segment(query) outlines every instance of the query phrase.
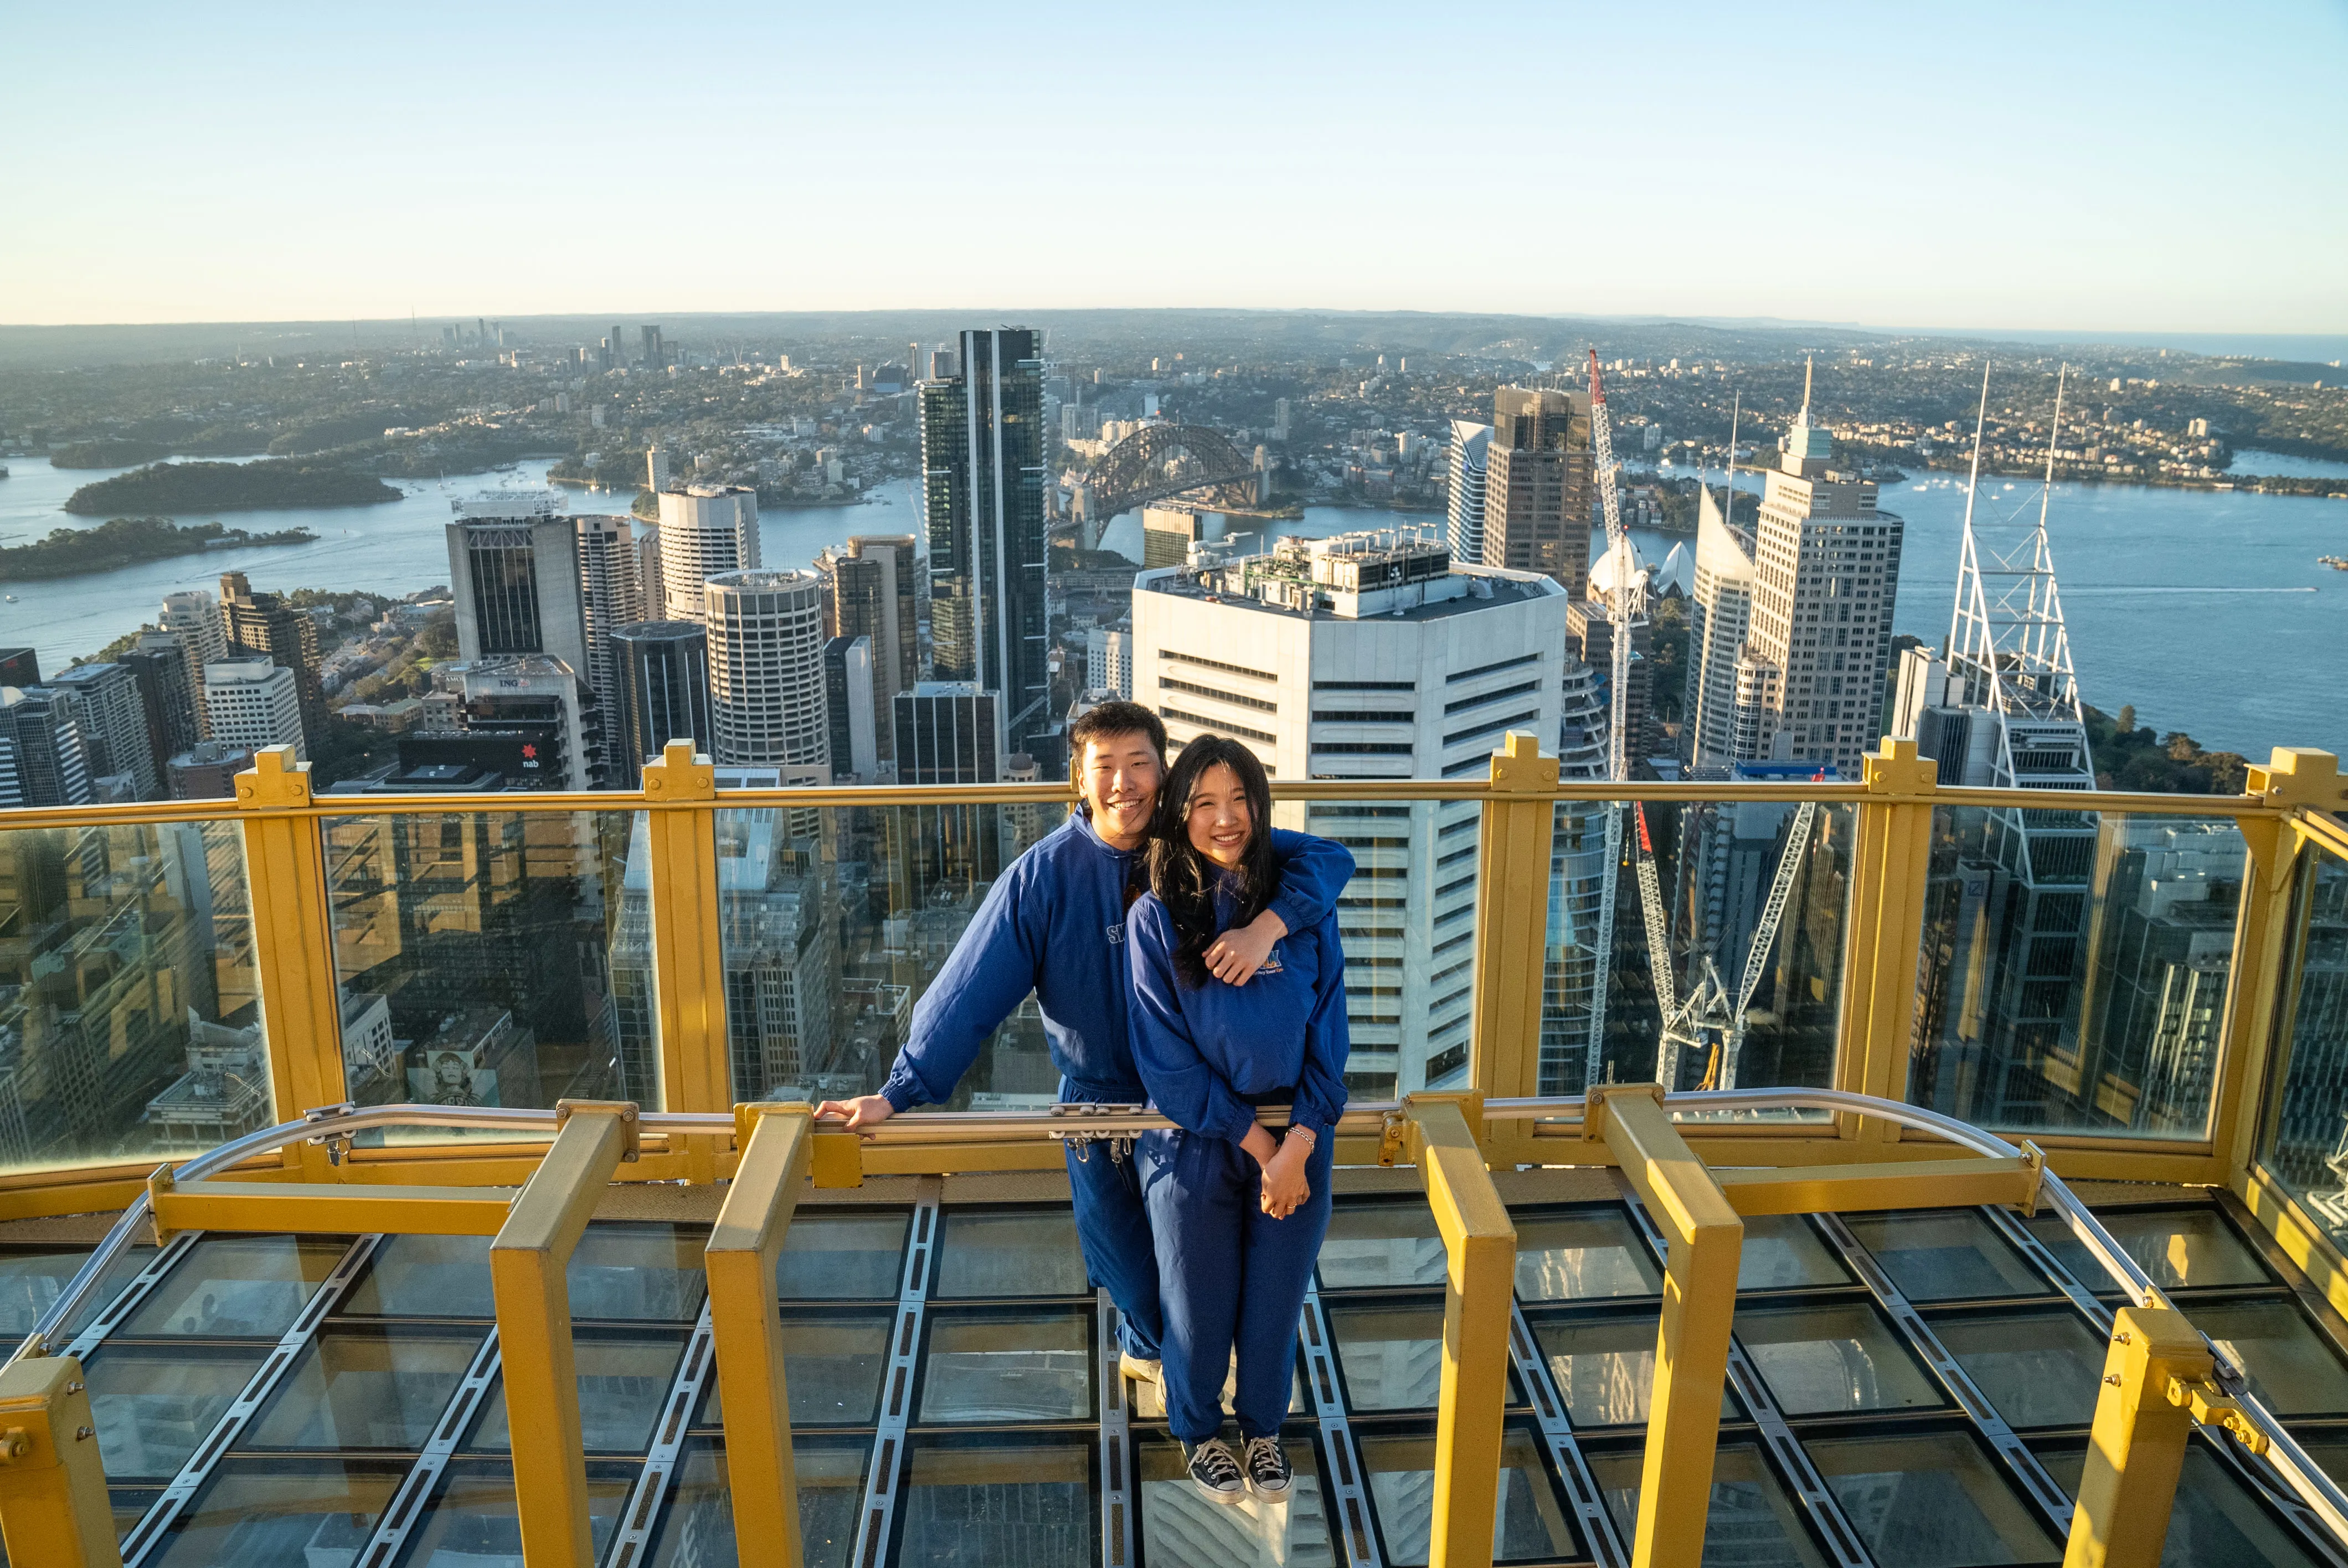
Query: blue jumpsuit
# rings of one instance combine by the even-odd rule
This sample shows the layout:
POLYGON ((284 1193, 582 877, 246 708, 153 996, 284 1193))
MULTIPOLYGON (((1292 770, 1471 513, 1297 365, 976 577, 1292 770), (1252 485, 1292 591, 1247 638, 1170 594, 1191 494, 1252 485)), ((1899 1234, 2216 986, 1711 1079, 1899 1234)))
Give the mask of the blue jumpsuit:
MULTIPOLYGON (((896 1112, 946 1101, 989 1038, 1032 990, 1036 997, 1063 1102, 1142 1103, 1148 1095, 1134 1068, 1128 1027, 1128 978, 1122 955, 1135 856, 1104 844, 1081 811, 1015 860, 993 886, 963 938, 912 1012, 909 1035, 880 1091, 896 1112)), ((1120 1311, 1122 1348, 1138 1358, 1159 1360, 1162 1330, 1155 1247, 1134 1161, 1115 1161, 1098 1150, 1081 1162, 1072 1145, 1066 1154, 1076 1223, 1090 1279, 1109 1290, 1120 1311)), ((1307 835, 1275 830, 1272 848, 1282 863, 1282 889, 1268 907, 1293 931, 1313 929, 1329 917, 1354 866, 1344 846, 1307 835)))
MULTIPOLYGON (((1183 983, 1173 963, 1179 939, 1167 908, 1153 894, 1137 903, 1128 920, 1134 1059, 1155 1105, 1179 1130, 1145 1134, 1138 1150, 1144 1194, 1158 1243, 1164 1322, 1164 1381, 1169 1428, 1184 1443, 1200 1443, 1219 1432, 1223 1418, 1220 1391, 1235 1345, 1238 1363, 1234 1413, 1244 1438, 1276 1436, 1290 1400, 1301 1308, 1330 1218, 1334 1128, 1347 1098, 1344 1076, 1349 1048, 1342 945, 1334 908, 1313 927, 1292 927, 1246 986, 1183 983), (1255 1122, 1255 1105, 1292 1102, 1292 1122, 1318 1134, 1305 1168, 1310 1197, 1286 1219, 1273 1219, 1261 1209, 1262 1170, 1240 1144, 1255 1122)), ((1228 897, 1219 907, 1219 927, 1228 927, 1233 911, 1228 897)))

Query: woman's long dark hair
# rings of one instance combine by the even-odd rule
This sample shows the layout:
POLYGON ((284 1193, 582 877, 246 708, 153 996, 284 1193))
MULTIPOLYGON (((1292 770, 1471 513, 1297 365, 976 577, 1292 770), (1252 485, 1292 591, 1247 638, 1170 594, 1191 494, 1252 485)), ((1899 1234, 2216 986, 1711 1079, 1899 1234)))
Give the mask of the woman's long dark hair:
POLYGON ((1209 733, 1186 742, 1159 795, 1147 860, 1151 889, 1167 907, 1179 939, 1175 958, 1177 972, 1186 984, 1201 987, 1209 978, 1203 956, 1218 937, 1214 893, 1228 879, 1235 881, 1239 906, 1231 925, 1246 926, 1266 907, 1277 885, 1271 844, 1269 784, 1265 771, 1252 752, 1237 741, 1209 733), (1251 835, 1238 867, 1229 872, 1191 845, 1187 826, 1189 801, 1200 779, 1218 764, 1231 767, 1249 805, 1251 835))

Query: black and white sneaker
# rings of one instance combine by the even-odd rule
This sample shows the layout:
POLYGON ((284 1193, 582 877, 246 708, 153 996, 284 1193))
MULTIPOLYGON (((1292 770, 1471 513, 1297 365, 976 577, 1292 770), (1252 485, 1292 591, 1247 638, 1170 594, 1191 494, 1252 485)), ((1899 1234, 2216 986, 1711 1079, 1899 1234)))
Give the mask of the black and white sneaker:
POLYGON ((1292 1485, 1292 1469, 1282 1447, 1277 1437, 1259 1437, 1247 1440, 1243 1460, 1248 1491, 1259 1500, 1269 1502, 1280 1502, 1288 1500, 1292 1485))
POLYGON ((1236 1504, 1246 1493, 1246 1484, 1240 1466, 1224 1442, 1218 1437, 1194 1446, 1184 1445, 1188 1473, 1208 1499, 1220 1504, 1236 1504))

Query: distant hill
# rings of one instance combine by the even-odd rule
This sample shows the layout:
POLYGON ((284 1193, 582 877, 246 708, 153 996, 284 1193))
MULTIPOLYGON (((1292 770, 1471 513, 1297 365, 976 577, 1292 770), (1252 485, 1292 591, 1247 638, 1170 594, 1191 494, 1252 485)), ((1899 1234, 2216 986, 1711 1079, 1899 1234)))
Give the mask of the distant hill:
POLYGON ((292 460, 265 460, 242 464, 201 462, 156 464, 79 487, 63 507, 74 515, 134 514, 152 515, 207 511, 374 505, 398 500, 403 492, 375 477, 332 466, 314 466, 292 460))

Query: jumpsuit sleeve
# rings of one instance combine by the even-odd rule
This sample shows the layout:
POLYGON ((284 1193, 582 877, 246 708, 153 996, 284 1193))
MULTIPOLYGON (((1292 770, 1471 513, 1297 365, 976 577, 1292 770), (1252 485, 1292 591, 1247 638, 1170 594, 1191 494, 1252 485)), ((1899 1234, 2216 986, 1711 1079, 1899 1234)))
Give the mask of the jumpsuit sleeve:
POLYGON ((1344 962, 1338 921, 1333 910, 1321 923, 1317 933, 1320 960, 1315 988, 1315 1005, 1306 1027, 1305 1055, 1292 1121, 1312 1129, 1322 1139, 1330 1137, 1349 1097, 1344 1077, 1351 1048, 1344 976, 1344 962))
POLYGON ((1330 838, 1282 829, 1273 829, 1271 839, 1273 855, 1281 864, 1280 887, 1266 909, 1279 916, 1290 932, 1300 933, 1315 928, 1331 914, 1355 869, 1355 861, 1348 849, 1330 838))
POLYGON ((1017 863, 993 886, 968 929, 913 1010, 907 1043, 900 1050, 880 1092, 896 1111, 946 1101, 984 1043, 1034 988, 1045 945, 1045 901, 1028 889, 1027 866, 1017 863))
POLYGON ((1183 1129, 1240 1143, 1256 1123, 1254 1111, 1233 1092, 1222 1074, 1201 1057, 1182 1009, 1181 982, 1173 964, 1174 935, 1165 907, 1151 895, 1137 903, 1128 917, 1127 947, 1133 989, 1128 1010, 1129 1037, 1137 1068, 1158 1109, 1183 1129))

